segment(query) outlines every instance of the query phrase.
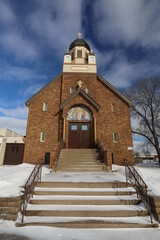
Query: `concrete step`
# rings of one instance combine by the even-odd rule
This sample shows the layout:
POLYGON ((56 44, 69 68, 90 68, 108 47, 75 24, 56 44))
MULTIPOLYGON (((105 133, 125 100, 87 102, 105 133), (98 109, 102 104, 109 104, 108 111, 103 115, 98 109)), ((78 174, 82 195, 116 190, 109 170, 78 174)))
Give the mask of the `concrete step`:
POLYGON ((86 229, 91 228, 89 229, 102 228, 159 228, 159 223, 155 222, 151 225, 150 220, 148 217, 141 217, 140 219, 137 217, 130 217, 130 221, 129 221, 128 217, 126 222, 126 218, 116 218, 112 217, 108 218, 107 217, 103 218, 88 218, 76 217, 76 219, 71 217, 66 218, 68 217, 63 218, 59 217, 25 217, 24 220, 24 224, 18 223, 16 225, 17 227, 26 226, 46 226, 64 228, 86 229))
POLYGON ((0 219, 14 221, 16 221, 18 214, 6 214, 2 213, 1 215, 0 213, 0 219))
POLYGON ((19 212, 19 207, 0 207, 0 214, 4 214, 2 215, 7 214, 11 214, 12 215, 17 214, 18 210, 19 212))
POLYGON ((137 205, 141 203, 141 200, 135 199, 127 200, 123 199, 119 200, 118 199, 108 200, 89 200, 63 200, 59 199, 55 200, 51 199, 32 199, 31 201, 30 199, 30 204, 47 205, 51 205, 55 204, 62 205, 123 205, 137 205))
POLYGON ((131 187, 133 186, 129 183, 124 182, 120 182, 116 181, 118 182, 38 182, 36 185, 36 187, 47 188, 122 188, 131 187))
POLYGON ((135 194, 135 191, 106 191, 102 192, 94 191, 70 191, 72 190, 66 191, 58 191, 54 190, 50 191, 44 190, 46 191, 42 190, 35 190, 34 193, 34 195, 59 195, 66 196, 64 195, 81 196, 123 196, 121 195, 126 196, 135 194))
POLYGON ((71 217, 121 217, 146 216, 148 214, 146 210, 115 210, 109 210, 111 211, 105 210, 101 211, 97 210, 92 211, 88 210, 49 210, 26 210, 25 215, 28 216, 52 216, 71 217))
POLYGON ((57 172, 103 172, 107 170, 99 169, 83 169, 85 168, 79 169, 81 168, 77 169, 76 168, 68 169, 58 169, 57 167, 57 172))
POLYGON ((97 165, 94 166, 90 165, 92 166, 78 165, 74 165, 70 166, 66 165, 67 166, 63 165, 61 165, 59 166, 58 164, 57 169, 61 170, 59 169, 64 170, 70 171, 69 170, 73 169, 88 170, 86 169, 91 170, 99 170, 103 169, 103 166, 99 165, 101 166, 97 165))

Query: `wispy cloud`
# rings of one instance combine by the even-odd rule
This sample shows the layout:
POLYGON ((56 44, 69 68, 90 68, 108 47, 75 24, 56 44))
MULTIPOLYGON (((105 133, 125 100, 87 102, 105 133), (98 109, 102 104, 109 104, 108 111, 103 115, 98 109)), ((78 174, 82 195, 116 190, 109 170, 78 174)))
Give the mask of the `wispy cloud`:
POLYGON ((0 22, 7 23, 13 23, 15 20, 16 19, 14 14, 13 14, 12 10, 10 6, 7 2, 8 1, 3 2, 5 1, 1 1, 0 4, 0 22))
POLYGON ((1 71, 0 77, 0 81, 18 81, 22 82, 30 80, 41 79, 46 79, 47 77, 47 76, 40 73, 35 69, 30 68, 32 67, 24 67, 12 65, 10 65, 6 63, 1 63, 0 66, 0 73, 1 71))
POLYGON ((26 133, 26 130, 27 120, 20 119, 14 118, 4 117, 0 117, 0 124, 1 128, 7 128, 17 132, 23 135, 27 134, 26 133))
POLYGON ((77 36, 75 36, 81 29, 81 16, 82 0, 77 1, 73 0, 69 0, 63 1, 64 0, 54 1, 48 0, 44 1, 40 0, 36 0, 35 3, 37 3, 36 10, 33 10, 28 19, 30 26, 33 32, 33 34, 38 35, 45 44, 49 46, 53 49, 60 49, 57 53, 63 51, 68 48, 71 41, 73 39, 77 36))
POLYGON ((8 108, 9 109, 0 107, 0 115, 3 116, 1 115, 8 117, 15 117, 21 119, 26 119, 28 114, 28 108, 26 107, 8 108))
POLYGON ((103 0, 99 1, 97 0, 93 7, 94 13, 93 20, 93 24, 95 33, 95 37, 103 44, 107 42, 105 41, 115 44, 119 44, 123 43, 127 46, 134 44, 138 46, 148 47, 159 48, 160 42, 160 21, 159 14, 160 4, 159 0, 150 1, 142 0, 136 0, 132 1, 128 0, 107 0, 109 1, 103 0))

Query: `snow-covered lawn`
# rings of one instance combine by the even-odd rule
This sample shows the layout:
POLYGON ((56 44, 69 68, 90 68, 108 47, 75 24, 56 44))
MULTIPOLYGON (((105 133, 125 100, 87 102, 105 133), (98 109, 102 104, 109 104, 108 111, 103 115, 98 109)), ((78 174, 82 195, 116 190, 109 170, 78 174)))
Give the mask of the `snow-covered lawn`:
MULTIPOLYGON (((21 194, 21 187, 24 185, 32 171, 34 167, 34 165, 30 164, 19 164, 21 165, 11 166, 1 166, 0 169, 0 197, 6 197, 17 196, 21 194)), ((43 170, 43 175, 49 172, 49 169, 48 169, 44 167, 43 170)))

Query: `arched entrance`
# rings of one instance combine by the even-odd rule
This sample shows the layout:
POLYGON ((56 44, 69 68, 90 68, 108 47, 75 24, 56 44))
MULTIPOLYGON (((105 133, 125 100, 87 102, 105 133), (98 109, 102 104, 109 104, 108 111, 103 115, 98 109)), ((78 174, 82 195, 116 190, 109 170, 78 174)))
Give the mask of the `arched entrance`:
POLYGON ((69 122, 68 144, 68 148, 90 148, 92 144, 93 133, 92 132, 93 127, 92 123, 93 117, 91 111, 87 108, 83 106, 75 106, 77 107, 73 107, 68 111, 67 115, 67 119, 69 122))

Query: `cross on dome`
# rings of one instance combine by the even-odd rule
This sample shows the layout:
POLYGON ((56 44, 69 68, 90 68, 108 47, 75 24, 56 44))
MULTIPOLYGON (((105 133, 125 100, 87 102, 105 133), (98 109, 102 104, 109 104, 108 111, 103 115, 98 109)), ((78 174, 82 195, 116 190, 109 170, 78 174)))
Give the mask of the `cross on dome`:
POLYGON ((79 32, 78 34, 78 38, 81 39, 82 39, 82 33, 79 32))

